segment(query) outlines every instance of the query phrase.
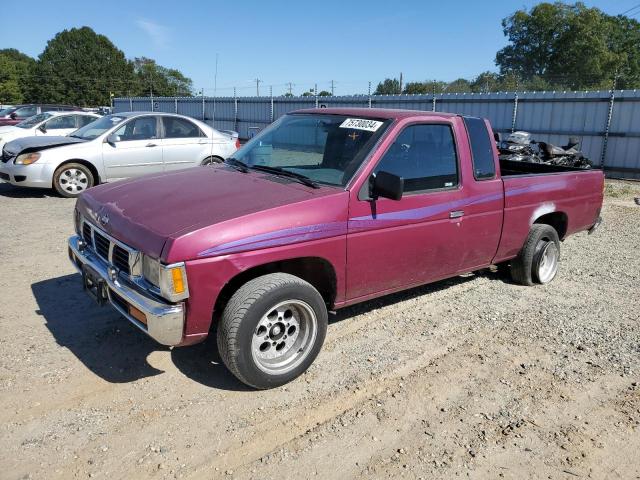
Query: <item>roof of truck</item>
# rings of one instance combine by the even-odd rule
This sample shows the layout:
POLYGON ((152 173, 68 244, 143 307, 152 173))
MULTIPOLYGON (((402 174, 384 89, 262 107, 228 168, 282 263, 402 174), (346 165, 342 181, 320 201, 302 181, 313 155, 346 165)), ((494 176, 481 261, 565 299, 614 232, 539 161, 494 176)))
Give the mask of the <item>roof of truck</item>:
POLYGON ((456 114, 437 112, 433 112, 417 110, 395 109, 373 108, 322 108, 318 109, 314 108, 312 109, 304 109, 291 112, 296 114, 303 113, 310 113, 336 115, 344 115, 384 119, 394 119, 396 120, 405 118, 418 116, 422 117, 426 116, 449 117, 457 116, 456 114))

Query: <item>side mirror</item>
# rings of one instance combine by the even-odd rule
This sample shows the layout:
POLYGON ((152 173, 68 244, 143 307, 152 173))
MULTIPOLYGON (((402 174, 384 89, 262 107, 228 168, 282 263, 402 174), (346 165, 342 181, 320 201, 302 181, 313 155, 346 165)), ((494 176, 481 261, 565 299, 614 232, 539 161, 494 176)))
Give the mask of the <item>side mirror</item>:
POLYGON ((42 124, 37 128, 43 133, 46 133, 47 131, 45 123, 44 123, 42 124))
POLYGON ((402 198, 404 186, 404 180, 402 177, 383 171, 376 173, 371 176, 370 193, 371 198, 375 200, 380 197, 387 198, 393 200, 399 200, 402 198))
POLYGON ((106 143, 108 143, 113 146, 116 143, 120 141, 120 136, 119 136, 115 134, 111 134, 106 137, 106 143))
POLYGON ((10 114, 9 117, 13 120, 15 120, 17 118, 17 114, 14 112, 10 114))

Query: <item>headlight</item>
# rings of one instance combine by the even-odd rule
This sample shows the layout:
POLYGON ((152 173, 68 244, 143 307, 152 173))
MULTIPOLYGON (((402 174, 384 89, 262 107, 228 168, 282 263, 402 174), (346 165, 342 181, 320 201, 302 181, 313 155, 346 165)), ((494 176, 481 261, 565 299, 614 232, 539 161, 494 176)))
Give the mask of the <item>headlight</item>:
POLYGON ((143 276, 145 280, 159 289, 161 296, 173 302, 183 300, 189 296, 185 264, 182 262, 169 265, 163 265, 157 260, 143 254, 143 276))
POLYGON ((31 152, 33 153, 28 153, 22 154, 17 157, 15 161, 15 164, 24 165, 28 165, 36 162, 41 156, 42 155, 38 152, 31 152))

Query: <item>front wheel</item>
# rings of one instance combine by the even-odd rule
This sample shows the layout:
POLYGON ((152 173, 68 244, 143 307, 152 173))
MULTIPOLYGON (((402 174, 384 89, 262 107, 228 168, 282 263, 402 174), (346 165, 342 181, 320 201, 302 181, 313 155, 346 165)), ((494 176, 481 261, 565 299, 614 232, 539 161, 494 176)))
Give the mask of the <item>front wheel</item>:
POLYGON ((229 370, 243 383, 258 389, 267 389, 283 385, 305 372, 316 358, 323 344, 327 328, 327 310, 323 298, 311 284, 295 276, 282 273, 275 273, 262 276, 247 282, 230 299, 222 315, 217 335, 217 343, 221 358, 229 370))
POLYGON ((534 224, 531 228, 528 236, 523 247, 518 256, 511 263, 511 275, 514 281, 523 285, 545 284, 551 282, 555 277, 558 271, 560 256, 560 244, 558 234, 554 228, 545 224, 534 224))
POLYGON ((221 158, 213 156, 204 159, 201 163, 202 166, 210 166, 224 162, 221 158))
POLYGON ((85 190, 93 186, 95 181, 93 174, 86 166, 79 163, 67 163, 59 167, 55 172, 53 178, 53 186, 57 193, 64 197, 76 197, 85 190))

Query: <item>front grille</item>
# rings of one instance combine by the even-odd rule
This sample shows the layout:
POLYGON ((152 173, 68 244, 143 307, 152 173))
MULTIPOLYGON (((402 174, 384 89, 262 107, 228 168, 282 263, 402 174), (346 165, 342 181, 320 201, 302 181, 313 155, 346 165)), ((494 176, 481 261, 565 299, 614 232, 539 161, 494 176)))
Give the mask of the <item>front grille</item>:
POLYGON ((110 264, 114 266, 118 271, 128 276, 135 275, 141 275, 141 273, 131 272, 130 261, 133 261, 134 265, 138 265, 137 258, 139 254, 111 238, 105 233, 86 221, 82 221, 82 237, 89 247, 102 258, 110 264))
POLYGON ((92 237, 91 228, 89 224, 87 223, 83 223, 82 234, 84 240, 89 246, 93 247, 93 241, 92 237))
POLYGON ((94 229, 94 234, 95 250, 97 254, 106 260, 109 260, 109 255, 110 241, 105 237, 96 231, 94 229))
POLYGON ((127 275, 131 274, 130 273, 129 260, 129 253, 123 248, 118 245, 114 245, 112 256, 112 262, 115 267, 127 275))

